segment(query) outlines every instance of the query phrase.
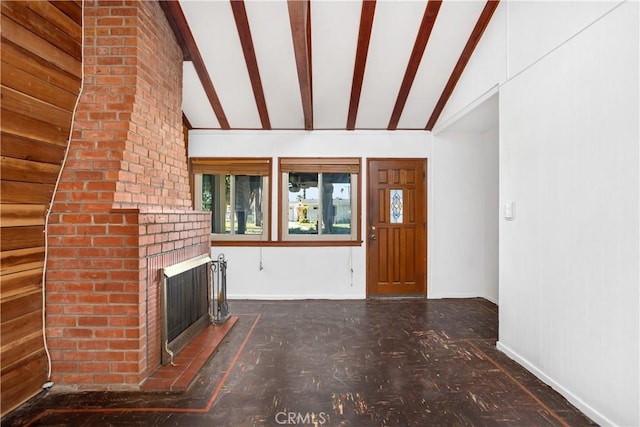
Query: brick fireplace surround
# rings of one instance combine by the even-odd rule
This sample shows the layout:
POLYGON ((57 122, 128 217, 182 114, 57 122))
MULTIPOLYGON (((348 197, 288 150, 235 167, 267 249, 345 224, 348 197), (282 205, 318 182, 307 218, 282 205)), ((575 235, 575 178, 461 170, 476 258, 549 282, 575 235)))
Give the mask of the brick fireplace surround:
POLYGON ((209 251, 209 213, 192 210, 181 109, 182 85, 182 53, 158 3, 143 1, 85 1, 84 87, 75 119, 69 154, 50 216, 48 266, 46 281, 46 319, 48 342, 52 359, 52 381, 71 388, 100 390, 135 389, 160 365, 159 286, 160 268, 209 251))

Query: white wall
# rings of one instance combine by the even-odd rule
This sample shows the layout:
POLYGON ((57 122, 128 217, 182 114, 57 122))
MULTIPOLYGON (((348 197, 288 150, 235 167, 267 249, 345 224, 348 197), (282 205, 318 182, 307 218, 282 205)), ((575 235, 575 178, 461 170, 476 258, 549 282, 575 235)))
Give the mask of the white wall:
POLYGON ((362 299, 366 297, 364 245, 360 247, 240 247, 212 247, 212 256, 216 257, 222 252, 228 261, 228 296, 232 299, 280 300, 287 299, 362 299))
POLYGON ((433 204, 430 214, 432 220, 431 275, 430 297, 483 297, 497 303, 498 299, 498 128, 480 133, 457 133, 445 132, 433 137, 432 154, 432 172, 433 204))
POLYGON ((454 91, 442 112, 439 120, 434 129, 435 133, 451 124, 470 111, 494 89, 503 84, 583 30, 596 20, 622 3, 618 1, 573 1, 555 1, 504 1, 500 3, 466 67, 454 91))
POLYGON ((460 116, 468 113, 468 109, 475 107, 474 103, 485 94, 506 80, 507 74, 507 48, 506 39, 508 2, 503 1, 498 6, 491 20, 478 44, 450 98, 442 112, 439 120, 434 129, 434 133, 438 133, 438 129, 447 127, 450 123, 459 120, 460 116))
POLYGON ((507 7, 507 78, 512 78, 529 66, 583 30, 589 25, 623 2, 615 0, 595 1, 556 0, 552 1, 530 1, 506 2, 507 7))
MULTIPOLYGON (((315 298, 338 299, 361 299, 366 297, 366 244, 355 247, 225 247, 212 247, 212 256, 224 253, 229 263, 229 297, 243 299, 294 299, 315 298)), ((429 158, 431 154, 431 133, 422 131, 212 131, 190 131, 189 157, 273 157, 272 228, 272 236, 277 236, 278 225, 277 214, 277 157, 362 157, 362 218, 366 218, 366 159, 374 157, 397 158, 429 158)), ((366 236, 366 220, 362 219, 362 236, 366 236)))
MULTIPOLYGON (((636 426, 640 424, 640 289, 640 256, 639 49, 639 8, 637 2, 624 3, 561 45, 544 37, 538 50, 540 28, 554 27, 553 34, 566 38, 579 26, 564 14, 554 14, 558 7, 551 2, 510 4, 509 36, 511 69, 525 70, 514 76, 500 88, 500 204, 516 201, 516 221, 500 221, 500 313, 499 348, 531 370, 561 392, 595 421, 605 425, 636 426), (536 64, 527 64, 535 58, 523 58, 521 52, 535 46, 536 64), (545 27, 530 16, 544 16, 545 27), (570 32, 555 28, 566 23, 570 32), (525 19, 537 25, 523 25, 525 19)), ((579 2, 576 16, 599 17, 602 5, 579 2)))
MULTIPOLYGON (((438 139, 432 152, 432 134, 422 131, 267 131, 190 131, 189 153, 190 157, 273 157, 273 177, 277 179, 277 157, 314 156, 322 157, 345 156, 362 157, 363 186, 362 218, 366 218, 366 159, 374 157, 409 157, 428 158, 428 298, 481 296, 497 302, 497 128, 477 136, 469 133, 444 136, 438 139)), ((224 253, 229 262, 229 297, 245 299, 302 299, 306 298, 359 299, 366 297, 366 247, 365 243, 357 247, 212 247, 212 256, 224 253)), ((277 236, 277 210, 271 209, 272 236, 277 236)), ((276 207, 278 183, 273 182, 272 205, 276 207)), ((366 223, 363 219, 362 224, 364 237, 366 223)))

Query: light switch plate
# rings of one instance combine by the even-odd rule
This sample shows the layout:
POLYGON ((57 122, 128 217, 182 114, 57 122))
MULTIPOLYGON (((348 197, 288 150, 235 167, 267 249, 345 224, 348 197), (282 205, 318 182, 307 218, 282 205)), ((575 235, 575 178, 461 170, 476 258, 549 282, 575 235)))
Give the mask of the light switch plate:
POLYGON ((516 212, 516 205, 514 201, 505 204, 504 209, 504 218, 509 221, 511 221, 515 220, 516 212))

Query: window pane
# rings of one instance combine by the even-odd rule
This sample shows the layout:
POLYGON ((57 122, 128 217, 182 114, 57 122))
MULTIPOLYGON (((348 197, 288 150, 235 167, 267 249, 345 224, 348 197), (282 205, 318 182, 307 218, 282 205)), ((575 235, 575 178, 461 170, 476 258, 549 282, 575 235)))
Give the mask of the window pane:
POLYGON ((360 159, 354 158, 281 158, 278 163, 282 178, 279 197, 281 204, 279 208, 280 231, 279 236, 284 241, 319 242, 323 245, 333 242, 339 245, 360 241, 359 212, 360 159))
POLYGON ((351 231, 351 175, 347 173, 322 173, 323 191, 322 200, 323 208, 322 215, 323 223, 322 234, 340 234, 349 235, 351 231))
POLYGON ((262 203, 263 197, 264 185, 262 176, 236 175, 234 184, 235 194, 234 202, 235 213, 234 222, 234 234, 243 235, 261 235, 263 232, 263 225, 264 215, 262 203))
POLYGON ((207 211, 211 211, 212 199, 212 175, 202 175, 202 193, 201 197, 202 203, 202 210, 207 211))
POLYGON ((263 224, 267 219, 263 210, 263 202, 266 183, 266 178, 262 176, 232 175, 202 175, 202 210, 212 211, 211 224, 211 232, 215 234, 238 235, 263 235, 263 224))
POLYGON ((229 226, 230 220, 229 216, 230 208, 230 175, 202 175, 202 209, 206 211, 211 211, 211 232, 215 234, 229 234, 230 227, 229 226))
POLYGON ((319 200, 318 177, 318 173, 303 173, 289 172, 288 195, 289 205, 288 214, 288 230, 289 234, 317 234, 319 200))
POLYGON ((390 223, 403 223, 403 189, 390 189, 390 210, 391 208, 390 217, 390 223))

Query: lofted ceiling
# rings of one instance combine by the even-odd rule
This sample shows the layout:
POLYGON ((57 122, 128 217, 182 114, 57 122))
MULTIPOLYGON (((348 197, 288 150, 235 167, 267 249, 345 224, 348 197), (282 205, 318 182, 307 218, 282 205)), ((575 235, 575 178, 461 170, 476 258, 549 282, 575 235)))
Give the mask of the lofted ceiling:
POLYGON ((345 0, 259 0, 203 1, 182 0, 160 2, 184 52, 183 107, 185 122, 193 129, 422 129, 431 130, 436 122, 492 16, 499 1, 345 0))

